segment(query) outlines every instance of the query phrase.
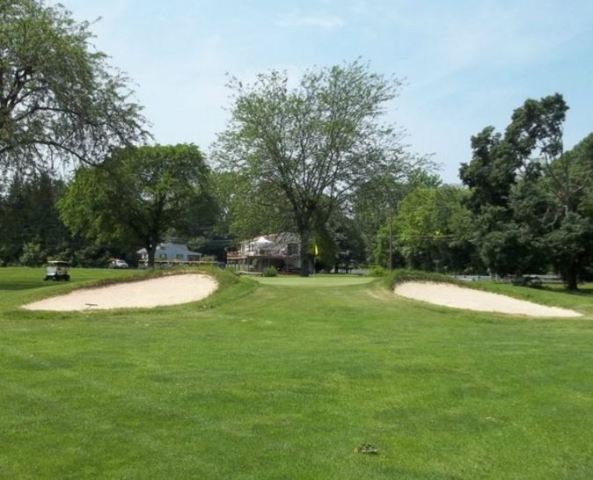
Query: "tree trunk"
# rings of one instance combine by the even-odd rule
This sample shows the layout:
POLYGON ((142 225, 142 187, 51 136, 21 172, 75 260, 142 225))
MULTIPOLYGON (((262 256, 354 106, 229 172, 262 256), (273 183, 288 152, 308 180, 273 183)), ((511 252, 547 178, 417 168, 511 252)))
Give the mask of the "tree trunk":
POLYGON ((310 265, 309 258, 310 256, 309 251, 309 247, 310 235, 308 231, 301 231, 299 233, 301 241, 300 257, 301 263, 301 277, 308 277, 310 273, 310 265))
POLYGON ((569 265, 564 274, 564 279, 567 290, 574 291, 578 290, 578 280, 577 269, 575 265, 569 265))
POLYGON ((148 261, 147 266, 150 268, 154 268, 155 256, 157 244, 154 242, 148 242, 146 246, 147 253, 148 257, 148 261))

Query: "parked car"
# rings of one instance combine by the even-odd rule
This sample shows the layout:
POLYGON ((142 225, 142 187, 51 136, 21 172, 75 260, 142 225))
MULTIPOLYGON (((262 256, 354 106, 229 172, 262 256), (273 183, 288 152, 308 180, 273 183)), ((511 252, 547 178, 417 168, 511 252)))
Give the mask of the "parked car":
POLYGON ((538 275, 520 275, 512 278, 512 284, 515 285, 532 287, 536 288, 540 288, 544 285, 541 279, 538 275))
POLYGON ((68 270, 70 266, 68 262, 64 261, 57 260, 55 261, 49 261, 46 267, 46 274, 44 280, 46 281, 50 280, 57 281, 62 281, 60 280, 69 281, 70 277, 68 270))
POLYGON ((112 259, 109 264, 109 268, 124 269, 129 268, 128 264, 125 260, 121 259, 112 259))

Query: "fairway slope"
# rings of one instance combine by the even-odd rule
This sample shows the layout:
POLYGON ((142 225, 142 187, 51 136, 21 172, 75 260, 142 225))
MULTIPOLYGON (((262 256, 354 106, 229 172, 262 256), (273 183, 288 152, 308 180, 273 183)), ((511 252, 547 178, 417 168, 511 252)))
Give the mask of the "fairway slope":
POLYGON ((310 287, 317 288, 334 287, 332 288, 369 284, 377 279, 369 277, 345 275, 327 274, 317 274, 309 277, 291 276, 265 277, 255 277, 255 280, 264 285, 283 287, 310 287))
POLYGON ((552 317, 573 318, 583 316, 576 311, 555 307, 549 307, 503 295, 458 286, 451 284, 431 282, 405 282, 396 286, 394 290, 395 294, 403 297, 448 307, 461 309, 535 317, 552 317))
POLYGON ((22 308, 29 310, 62 311, 76 311, 101 310, 123 308, 150 308, 161 306, 182 304, 201 300, 212 294, 219 284, 211 277, 203 274, 181 274, 123 283, 103 287, 80 289, 67 294, 49 298, 26 305, 22 308))

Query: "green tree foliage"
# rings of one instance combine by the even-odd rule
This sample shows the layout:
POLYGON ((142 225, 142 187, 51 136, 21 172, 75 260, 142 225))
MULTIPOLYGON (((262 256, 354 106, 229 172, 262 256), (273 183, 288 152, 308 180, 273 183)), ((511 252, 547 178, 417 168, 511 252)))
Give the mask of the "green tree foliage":
POLYGON ((295 227, 291 220, 289 208, 286 204, 284 196, 273 184, 253 182, 251 178, 241 172, 231 171, 215 171, 212 175, 212 189, 219 211, 215 227, 215 233, 222 235, 228 235, 241 240, 269 233, 275 233, 285 231, 293 231, 295 227))
POLYGON ((73 180, 59 204, 61 215, 64 221, 74 232, 99 242, 109 242, 116 239, 144 246, 148 250, 150 266, 154 264, 154 256, 157 245, 172 228, 177 232, 193 232, 196 222, 211 223, 211 218, 196 219, 196 211, 210 216, 213 210, 207 211, 203 205, 213 205, 208 190, 208 169, 200 150, 194 145, 129 147, 115 152, 98 167, 83 166, 77 170, 73 180))
POLYGON ((498 222, 493 229, 479 238, 478 243, 480 250, 480 257, 491 272, 502 274, 540 273, 544 271, 548 262, 541 239, 533 235, 529 227, 522 223, 512 222, 498 222))
POLYGON ((593 133, 580 142, 571 150, 561 155, 552 161, 543 180, 544 186, 548 195, 548 212, 542 219, 548 231, 545 239, 552 264, 562 274, 569 289, 576 289, 578 277, 585 273, 593 261, 593 211, 590 206, 593 195, 593 133))
POLYGON ((477 234, 476 239, 483 261, 495 272, 501 274, 514 274, 542 270, 551 265, 563 275, 567 288, 576 290, 578 277, 589 266, 593 252, 591 237, 593 230, 592 217, 587 210, 587 199, 592 188, 591 166, 593 137, 589 136, 569 152, 564 152, 562 133, 568 107, 561 95, 556 94, 536 100, 530 99, 513 112, 511 122, 503 135, 495 133, 491 126, 472 138, 473 158, 471 162, 461 167, 460 174, 464 183, 470 187, 470 196, 467 203, 476 217, 477 234))
MULTIPOLYGON (((382 226, 387 224, 388 219, 393 218, 400 202, 405 196, 416 188, 425 187, 437 187, 442 183, 438 175, 431 173, 432 165, 424 158, 417 158, 417 166, 407 171, 402 171, 397 175, 389 174, 372 178, 357 188, 352 201, 352 211, 355 224, 365 242, 366 260, 368 261, 371 255, 378 247, 380 251, 384 245, 376 245, 377 235, 382 226)), ((388 244, 391 238, 391 263, 388 258, 386 264, 381 260, 381 264, 394 266, 394 256, 393 234, 387 238, 388 244)), ((387 245, 387 257, 389 257, 389 245, 387 245)))
MULTIPOLYGON (((418 269, 434 270, 463 271, 475 262, 474 248, 471 240, 473 227, 470 212, 463 205, 463 200, 468 191, 453 187, 444 186, 432 188, 419 188, 411 192, 401 201, 396 215, 391 221, 398 252, 405 262, 406 266, 418 269)), ((388 230, 389 226, 385 225, 380 231, 375 254, 380 258, 386 255, 388 230)))
POLYGON ((114 148, 142 139, 145 135, 140 107, 129 100, 131 94, 126 77, 108 66, 106 54, 94 50, 88 22, 75 22, 69 12, 59 5, 49 6, 41 0, 0 0, 0 169, 27 169, 52 165, 54 160, 73 159, 85 162, 97 162, 114 148))
POLYGON ((22 249, 22 253, 19 260, 22 265, 33 267, 42 265, 46 261, 47 255, 43 252, 39 241, 32 241, 25 244, 22 249))
POLYGON ((484 208, 489 206, 500 207, 507 207, 511 188, 515 181, 518 169, 521 165, 516 157, 510 150, 509 146, 504 142, 500 133, 496 133, 494 127, 489 126, 471 138, 471 146, 473 154, 472 161, 468 164, 462 164, 460 170, 460 176, 465 185, 469 187, 471 192, 467 200, 468 205, 475 213, 479 213, 484 208))
POLYGON ((315 229, 313 254, 317 249, 317 255, 315 259, 315 267, 317 271, 323 270, 327 272, 333 271, 338 274, 340 268, 345 269, 353 268, 355 264, 367 261, 364 241, 359 230, 355 224, 354 220, 340 211, 335 211, 332 215, 325 223, 318 224, 315 229))
POLYGON ((573 182, 573 188, 578 190, 580 198, 579 210, 584 215, 593 217, 593 187, 591 184, 593 173, 593 133, 586 137, 567 153, 569 157, 569 162, 572 166, 573 170, 573 176, 578 177, 578 182, 573 182))
MULTIPOLYGON (((0 195, 0 259, 5 263, 17 263, 22 256, 24 247, 28 245, 29 250, 35 245, 39 253, 38 257, 54 256, 69 248, 71 239, 68 231, 60 219, 56 204, 65 189, 64 183, 47 173, 41 173, 26 177, 18 175, 13 176, 4 195, 0 195)), ((41 263, 43 259, 33 263, 41 263)))
POLYGON ((571 212, 566 215, 546 237, 547 246, 551 253, 550 257, 557 270, 562 274, 569 289, 576 290, 578 286, 578 278, 590 268, 593 257, 593 223, 590 218, 571 212))
MULTIPOLYGON (((287 206, 288 223, 293 224, 305 245, 309 245, 316 225, 322 216, 326 221, 334 211, 341 208, 350 200, 355 189, 370 179, 390 171, 400 171, 410 163, 393 129, 379 123, 386 103, 393 99, 400 83, 370 72, 367 67, 358 62, 306 72, 296 87, 290 89, 287 74, 275 71, 259 75, 254 83, 247 85, 232 79, 230 86, 234 93, 231 120, 226 131, 220 136, 218 158, 223 167, 241 172, 248 178, 251 192, 271 191, 278 199, 277 205, 287 206)), ((308 248, 303 249, 303 275, 308 275, 308 248)))

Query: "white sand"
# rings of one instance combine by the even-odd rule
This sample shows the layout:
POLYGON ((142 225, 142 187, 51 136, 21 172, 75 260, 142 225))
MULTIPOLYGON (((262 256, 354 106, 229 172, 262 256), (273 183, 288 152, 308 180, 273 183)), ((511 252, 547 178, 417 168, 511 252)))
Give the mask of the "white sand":
POLYGON ((201 274, 180 274, 161 277, 145 280, 122 283, 96 288, 80 289, 67 294, 50 298, 29 304, 22 307, 28 310, 73 311, 102 310, 120 308, 150 308, 160 306, 181 304, 197 301, 207 297, 215 291, 218 285, 212 277, 201 274))
POLYGON ((394 292, 398 295, 408 298, 448 307, 487 312, 491 312, 538 317, 560 317, 571 318, 583 316, 580 313, 566 309, 545 306, 526 301, 520 300, 503 295, 486 292, 473 289, 460 287, 452 284, 424 282, 406 282, 396 286, 394 292))

